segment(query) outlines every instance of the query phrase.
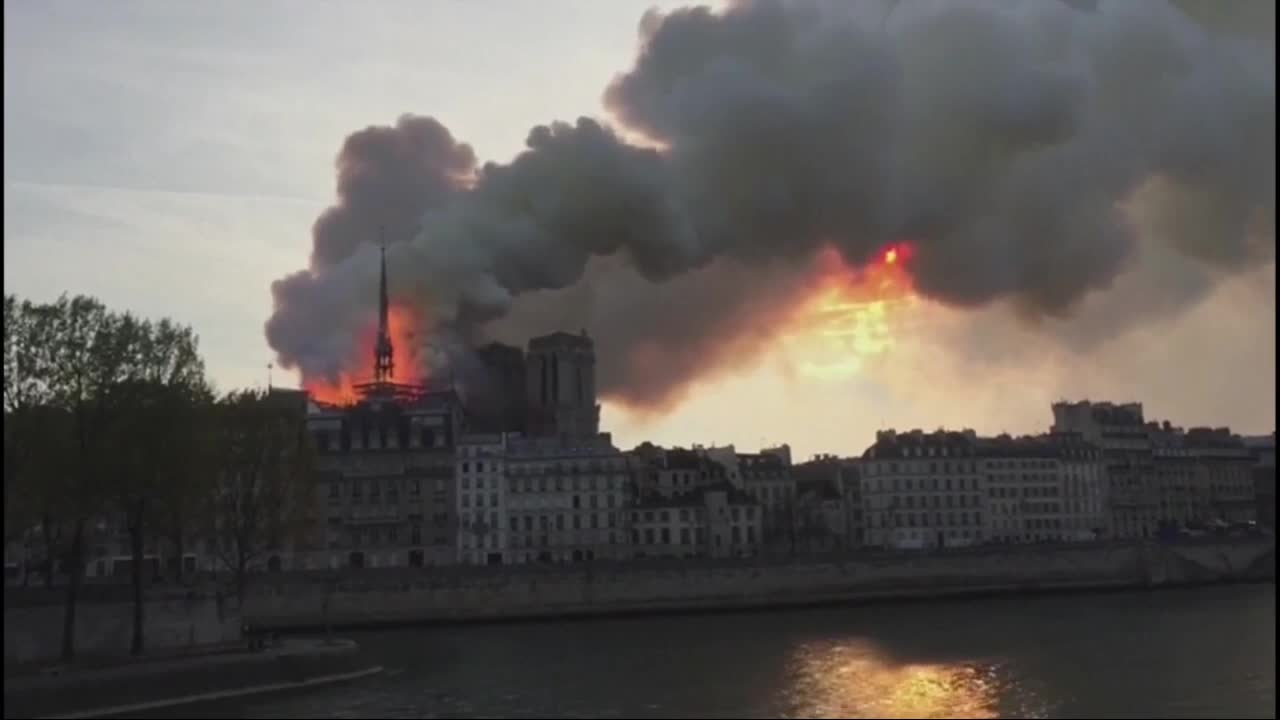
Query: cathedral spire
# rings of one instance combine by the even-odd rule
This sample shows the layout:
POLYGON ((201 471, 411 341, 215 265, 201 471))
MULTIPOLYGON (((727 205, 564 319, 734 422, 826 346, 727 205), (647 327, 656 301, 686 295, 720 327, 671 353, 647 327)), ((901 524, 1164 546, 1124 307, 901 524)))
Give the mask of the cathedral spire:
POLYGON ((380 276, 378 330, 375 348, 375 382, 390 382, 394 375, 393 347, 389 329, 389 304, 387 288, 386 261, 385 256, 386 248, 384 235, 380 239, 380 276))

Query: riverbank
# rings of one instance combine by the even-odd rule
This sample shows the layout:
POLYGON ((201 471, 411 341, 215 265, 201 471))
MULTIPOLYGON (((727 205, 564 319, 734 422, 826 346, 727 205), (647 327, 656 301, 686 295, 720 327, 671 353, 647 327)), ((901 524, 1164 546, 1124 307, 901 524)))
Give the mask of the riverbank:
POLYGON ((355 572, 332 584, 301 576, 282 576, 259 584, 246 603, 244 618, 254 628, 265 630, 298 630, 332 626, 350 628, 420 623, 492 621, 751 609, 909 599, 918 600, 971 595, 1169 587, 1226 582, 1275 581, 1274 539, 1216 540, 1183 545, 1119 544, 1045 547, 1027 546, 991 547, 933 553, 877 553, 784 562, 746 561, 701 564, 681 563, 436 570, 355 572))
POLYGON ((281 692, 352 680, 378 673, 382 669, 367 660, 356 643, 342 640, 332 641, 292 639, 262 651, 232 650, 118 663, 112 666, 71 668, 61 671, 5 677, 4 710, 5 718, 28 717, 69 718, 110 717, 271 692, 281 692))
POLYGON ((1263 583, 1158 590, 992 597, 976 601, 896 602, 812 609, 501 624, 459 624, 363 631, 352 635, 387 673, 322 691, 268 696, 186 709, 179 716, 207 720, 338 717, 448 718, 595 717, 628 718, 871 718, 1048 717, 1275 718, 1275 584, 1263 583))

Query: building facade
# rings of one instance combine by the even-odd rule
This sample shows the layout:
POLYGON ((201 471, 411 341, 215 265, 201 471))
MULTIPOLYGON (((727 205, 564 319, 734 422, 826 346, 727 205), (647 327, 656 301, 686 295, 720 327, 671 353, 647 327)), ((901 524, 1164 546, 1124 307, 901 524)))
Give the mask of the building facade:
POLYGON ((517 347, 494 342, 476 349, 474 363, 468 363, 464 373, 467 392, 468 431, 480 433, 523 433, 529 416, 526 365, 523 351, 517 347))
POLYGON ((455 464, 455 476, 458 482, 456 513, 458 520, 457 561, 462 564, 479 565, 495 565, 510 561, 508 552, 509 524, 507 520, 507 505, 506 452, 508 440, 519 438, 503 433, 463 435, 458 441, 455 464))
POLYGON ((1161 525, 1160 485, 1150 432, 1145 420, 1142 403, 1081 402, 1055 402, 1052 407, 1054 418, 1052 431, 1056 433, 1074 433, 1101 451, 1106 470, 1108 499, 1106 536, 1116 538, 1137 538, 1154 537, 1161 525))
POLYGON ((1245 446, 1250 450, 1254 463, 1253 473, 1254 481, 1255 502, 1257 522, 1264 527, 1274 529, 1276 505, 1275 493, 1276 479, 1275 446, 1275 433, 1267 436, 1244 437, 1245 446))
POLYGON ((793 465, 790 470, 795 481, 797 494, 796 533, 798 549, 808 552, 828 552, 848 549, 855 546, 851 530, 851 516, 848 510, 848 495, 845 485, 847 462, 833 456, 820 456, 806 462, 793 465))
POLYGON ((1199 486, 1208 489, 1208 507, 1212 521, 1230 524, 1256 522, 1257 514, 1254 468, 1256 464, 1253 455, 1240 437, 1231 433, 1230 428, 1191 428, 1185 433, 1185 446, 1196 461, 1196 472, 1199 486))
POLYGON ((778 453, 740 453, 736 454, 737 470, 743 491, 760 505, 764 514, 763 531, 763 544, 766 551, 794 550, 796 542, 797 516, 798 511, 795 481, 791 472, 791 467, 778 453))
POLYGON ((875 444, 865 451, 860 464, 867 544, 888 549, 912 549, 965 546, 984 542, 986 529, 985 489, 976 449, 977 438, 973 431, 926 433, 916 430, 903 434, 890 430, 878 432, 875 444))
POLYGON ((453 564, 457 559, 457 507, 454 454, 460 407, 452 391, 425 392, 413 397, 371 396, 348 408, 310 402, 306 420, 316 448, 317 500, 324 523, 318 531, 318 551, 295 553, 291 564, 297 569, 385 567, 453 564))
POLYGON ((507 554, 512 563, 567 563, 628 557, 627 506, 630 499, 628 458, 616 448, 606 433, 589 439, 571 440, 555 437, 508 439, 505 460, 507 484, 505 507, 507 514, 507 554))
POLYGON ((722 480, 668 496, 656 492, 635 500, 630 510, 631 556, 636 559, 655 558, 716 558, 749 557, 758 553, 763 533, 763 513, 755 500, 722 480))
POLYGON ((529 434, 536 436, 556 436, 572 441, 589 441, 599 434, 599 406, 596 401, 596 389, 594 344, 585 332, 578 335, 559 332, 531 339, 525 361, 529 434))
POLYGON ((986 495, 985 536, 988 541, 1003 543, 1073 542, 1095 540, 1102 536, 1106 519, 1105 504, 1105 469, 1100 452, 1077 434, 1064 434, 1016 438, 1004 436, 979 440, 976 447, 986 495))

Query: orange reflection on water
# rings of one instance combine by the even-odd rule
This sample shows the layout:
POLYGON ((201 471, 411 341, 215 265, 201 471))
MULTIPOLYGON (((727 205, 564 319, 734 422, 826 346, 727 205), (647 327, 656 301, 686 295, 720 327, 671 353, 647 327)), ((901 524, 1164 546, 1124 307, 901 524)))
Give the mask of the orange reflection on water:
POLYGON ((975 664, 957 663, 899 663, 885 656, 868 643, 849 643, 806 645, 798 650, 793 668, 795 684, 790 694, 791 704, 789 715, 796 717, 949 718, 999 718, 997 683, 992 671, 975 664))

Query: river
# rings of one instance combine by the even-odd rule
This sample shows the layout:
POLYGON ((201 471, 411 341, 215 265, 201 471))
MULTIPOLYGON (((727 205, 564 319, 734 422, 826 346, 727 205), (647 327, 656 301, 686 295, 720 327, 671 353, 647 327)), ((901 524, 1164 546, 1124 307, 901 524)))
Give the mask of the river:
POLYGON ((195 716, 212 718, 363 717, 1072 717, 1275 717, 1275 585, 1265 584, 1144 592, 1021 597, 730 614, 670 616, 581 621, 418 628, 352 634, 387 671, 380 676, 322 690, 195 709, 195 716))

